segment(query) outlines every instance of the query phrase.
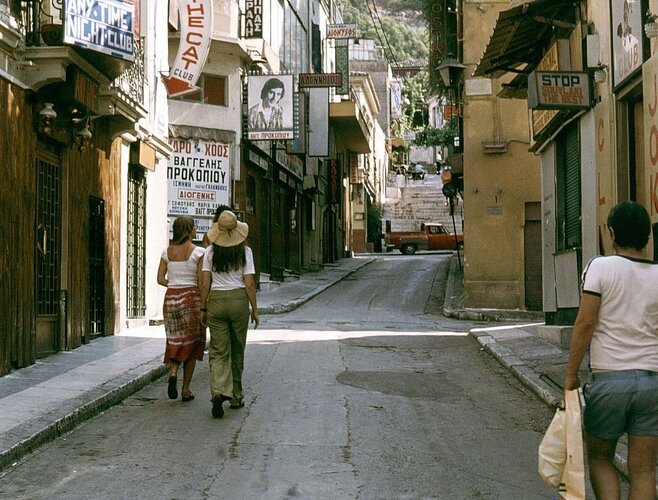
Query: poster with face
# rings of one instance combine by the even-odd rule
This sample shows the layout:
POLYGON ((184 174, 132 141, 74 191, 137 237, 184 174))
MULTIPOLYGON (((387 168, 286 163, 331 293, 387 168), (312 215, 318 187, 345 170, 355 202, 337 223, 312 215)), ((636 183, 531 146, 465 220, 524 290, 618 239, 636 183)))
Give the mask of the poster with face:
POLYGON ((611 7, 613 67, 613 86, 617 87, 640 68, 644 59, 644 44, 642 30, 642 11, 643 0, 611 0, 611 7))
POLYGON ((294 138, 293 105, 293 75, 250 75, 248 82, 248 139, 253 140, 285 140, 294 138))

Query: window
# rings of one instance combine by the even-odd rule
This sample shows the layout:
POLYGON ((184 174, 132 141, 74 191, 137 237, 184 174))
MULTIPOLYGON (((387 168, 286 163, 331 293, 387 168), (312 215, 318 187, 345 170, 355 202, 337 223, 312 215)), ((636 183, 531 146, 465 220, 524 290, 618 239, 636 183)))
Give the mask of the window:
POLYGON ((146 179, 144 169, 136 166, 131 166, 129 171, 128 186, 128 212, 127 235, 127 317, 132 318, 142 317, 146 314, 145 297, 145 281, 146 211, 146 179))
POLYGON ((575 248, 580 248, 582 244, 581 227, 581 201, 580 142, 577 124, 571 124, 561 133, 557 140, 557 154, 556 177, 557 204, 556 208, 557 224, 556 230, 557 234, 556 242, 558 251, 562 251, 575 248))
POLYGON ((176 100, 222 106, 227 106, 227 77, 223 76, 217 76, 202 74, 196 84, 199 90, 179 97, 171 98, 176 100))

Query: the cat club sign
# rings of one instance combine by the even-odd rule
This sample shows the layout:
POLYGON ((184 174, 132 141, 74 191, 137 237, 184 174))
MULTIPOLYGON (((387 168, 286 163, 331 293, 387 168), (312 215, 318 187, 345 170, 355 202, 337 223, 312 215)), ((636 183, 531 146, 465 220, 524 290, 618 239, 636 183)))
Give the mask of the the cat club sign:
POLYGON ((133 30, 134 8, 133 3, 119 0, 78 0, 78 1, 65 1, 64 43, 78 46, 125 60, 134 61, 134 37, 133 30))
POLYGON ((528 76, 528 108, 533 109, 589 109, 592 104, 592 86, 591 79, 588 73, 582 72, 548 71, 535 71, 528 76))
POLYGON ((197 232, 201 235, 207 231, 210 227, 216 207, 221 204, 227 205, 229 201, 230 169, 230 144, 194 139, 175 138, 170 140, 172 151, 167 170, 168 196, 168 215, 172 217, 187 215, 194 217, 197 224, 197 232))
POLYGON ((201 74, 209 52, 213 29, 213 19, 212 0, 178 0, 180 23, 180 43, 176 57, 165 83, 169 97, 184 95, 197 90, 196 83, 201 74))

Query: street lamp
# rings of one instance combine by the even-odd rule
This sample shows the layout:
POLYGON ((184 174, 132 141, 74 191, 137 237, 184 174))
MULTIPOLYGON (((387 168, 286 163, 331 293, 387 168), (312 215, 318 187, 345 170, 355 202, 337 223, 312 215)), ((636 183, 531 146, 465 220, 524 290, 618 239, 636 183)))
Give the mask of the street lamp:
POLYGON ((460 81, 462 72, 466 67, 456 59, 452 53, 448 53, 441 63, 437 68, 438 71, 446 87, 452 87, 458 85, 460 81))

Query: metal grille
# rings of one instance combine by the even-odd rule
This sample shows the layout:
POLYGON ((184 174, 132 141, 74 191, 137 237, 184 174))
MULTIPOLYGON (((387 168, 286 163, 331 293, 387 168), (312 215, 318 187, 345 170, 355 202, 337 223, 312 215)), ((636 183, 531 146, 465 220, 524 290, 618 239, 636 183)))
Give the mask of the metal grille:
POLYGON ((144 168, 131 166, 129 171, 128 188, 128 214, 127 241, 128 245, 127 254, 128 265, 127 274, 127 293, 128 297, 127 314, 129 318, 143 317, 146 311, 145 302, 145 270, 146 216, 146 182, 144 168))
POLYGON ((36 261, 37 283, 37 315, 57 315, 59 310, 60 288, 60 272, 59 268, 61 235, 60 170, 58 162, 40 155, 37 159, 38 191, 37 224, 37 252, 36 261))
POLYGON ((105 311, 104 307, 105 297, 105 260, 104 256, 105 250, 104 209, 104 200, 90 196, 89 201, 89 266, 90 310, 90 335, 102 335, 104 332, 104 321, 105 311))

